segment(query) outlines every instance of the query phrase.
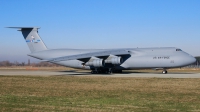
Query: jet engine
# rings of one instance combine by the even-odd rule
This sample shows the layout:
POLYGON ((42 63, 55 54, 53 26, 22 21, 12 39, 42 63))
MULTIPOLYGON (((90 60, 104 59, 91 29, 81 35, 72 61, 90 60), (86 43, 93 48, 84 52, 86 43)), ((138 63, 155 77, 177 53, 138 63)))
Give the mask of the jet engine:
POLYGON ((123 63, 123 59, 120 57, 112 57, 110 58, 105 60, 105 63, 110 63, 116 65, 123 63))
POLYGON ((84 65, 88 66, 101 67, 102 67, 106 64, 105 63, 103 59, 95 59, 93 60, 88 62, 84 65))

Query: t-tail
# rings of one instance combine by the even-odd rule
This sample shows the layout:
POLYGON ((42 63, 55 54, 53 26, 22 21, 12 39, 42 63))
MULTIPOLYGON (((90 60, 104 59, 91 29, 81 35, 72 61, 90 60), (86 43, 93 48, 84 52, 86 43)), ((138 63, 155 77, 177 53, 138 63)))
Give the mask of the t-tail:
POLYGON ((40 51, 47 50, 47 48, 43 41, 42 40, 39 35, 38 32, 39 27, 8 27, 6 28, 11 28, 20 29, 17 31, 21 31, 23 36, 24 36, 24 38, 31 52, 36 52, 40 51))

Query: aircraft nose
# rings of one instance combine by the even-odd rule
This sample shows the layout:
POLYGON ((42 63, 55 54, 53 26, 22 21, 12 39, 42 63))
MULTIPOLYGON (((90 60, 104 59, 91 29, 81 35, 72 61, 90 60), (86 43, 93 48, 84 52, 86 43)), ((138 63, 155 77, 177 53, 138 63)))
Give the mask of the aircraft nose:
POLYGON ((194 56, 189 56, 187 59, 189 64, 192 64, 196 62, 196 58, 192 57, 194 56))

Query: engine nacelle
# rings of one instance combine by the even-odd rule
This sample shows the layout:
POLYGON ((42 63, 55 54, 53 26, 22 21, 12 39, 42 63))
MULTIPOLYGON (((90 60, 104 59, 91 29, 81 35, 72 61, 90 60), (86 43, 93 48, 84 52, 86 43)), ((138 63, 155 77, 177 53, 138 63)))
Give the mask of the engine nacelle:
POLYGON ((123 59, 120 57, 112 57, 109 59, 105 60, 105 63, 110 63, 116 65, 122 64, 123 63, 123 59))
POLYGON ((92 61, 90 61, 85 64, 87 66, 101 67, 102 67, 106 64, 105 63, 103 59, 95 59, 92 61))

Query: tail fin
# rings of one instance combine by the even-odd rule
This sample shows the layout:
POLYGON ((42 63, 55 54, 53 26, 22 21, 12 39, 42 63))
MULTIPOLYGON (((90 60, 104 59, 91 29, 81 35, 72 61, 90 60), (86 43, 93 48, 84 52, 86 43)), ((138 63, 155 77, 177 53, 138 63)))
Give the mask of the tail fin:
POLYGON ((7 27, 9 28, 13 28, 20 29, 17 31, 21 31, 23 36, 24 36, 24 40, 25 39, 28 46, 31 52, 35 52, 40 51, 47 50, 47 47, 46 46, 38 34, 38 31, 39 27, 7 27))

